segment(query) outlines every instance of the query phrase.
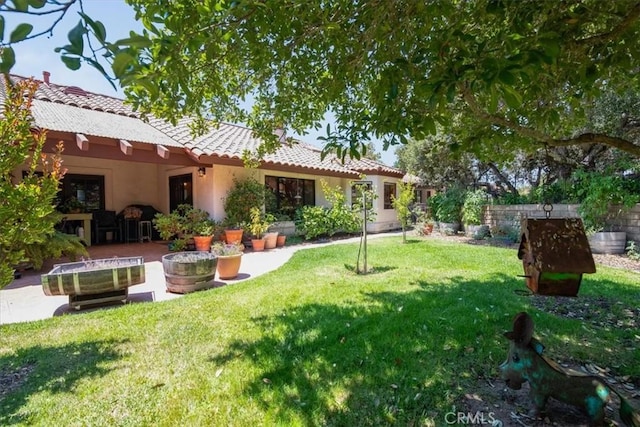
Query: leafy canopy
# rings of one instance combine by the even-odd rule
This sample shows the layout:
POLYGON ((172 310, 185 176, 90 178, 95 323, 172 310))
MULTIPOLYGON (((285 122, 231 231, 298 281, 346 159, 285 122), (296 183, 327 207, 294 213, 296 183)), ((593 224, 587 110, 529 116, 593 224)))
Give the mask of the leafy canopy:
MULTIPOLYGON (((280 126, 300 132, 319 124, 327 110, 336 117, 336 126, 328 126, 325 148, 358 158, 370 137, 382 138, 386 146, 434 134, 439 123, 459 140, 453 148, 476 152, 496 150, 507 155, 515 147, 564 146, 587 143, 603 143, 640 156, 640 146, 636 138, 589 130, 574 134, 575 124, 585 119, 585 109, 604 89, 618 91, 638 86, 640 6, 635 0, 536 1, 532 2, 496 0, 408 2, 289 0, 128 0, 146 30, 122 40, 109 43, 104 25, 82 13, 79 23, 69 32, 69 44, 59 49, 68 68, 75 69, 87 62, 125 87, 128 99, 139 109, 173 121, 183 115, 194 115, 204 120, 244 122, 268 142, 265 149, 275 149, 279 143, 272 131, 280 126), (252 108, 244 108, 248 99, 254 100, 252 108)), ((3 36, 2 71, 10 69, 14 44, 34 35, 31 28, 22 24, 3 36)), ((46 2, 39 0, 7 0, 0 8, 35 12, 46 2)))

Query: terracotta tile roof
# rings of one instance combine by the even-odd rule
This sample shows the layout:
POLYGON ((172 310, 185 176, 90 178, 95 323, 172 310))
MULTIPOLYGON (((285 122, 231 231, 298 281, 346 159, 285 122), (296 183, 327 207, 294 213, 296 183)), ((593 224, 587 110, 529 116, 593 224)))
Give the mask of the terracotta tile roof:
MULTIPOLYGON (((170 147, 183 147, 197 157, 204 156, 241 160, 245 149, 254 153, 262 141, 254 136, 251 129, 237 125, 223 123, 217 128, 211 128, 203 136, 193 137, 189 125, 193 120, 188 118, 182 119, 174 126, 169 122, 152 117, 146 122, 121 99, 85 91, 79 87, 41 83, 36 93, 32 111, 36 125, 45 129, 139 142, 164 145, 170 147)), ((264 163, 275 166, 291 167, 356 176, 360 173, 364 173, 402 177, 402 171, 369 159, 349 160, 343 165, 335 156, 328 156, 321 161, 321 150, 311 145, 296 141, 293 145, 284 144, 275 153, 264 156, 264 163)), ((4 98, 4 88, 0 86, 0 104, 4 98)), ((14 80, 24 77, 12 76, 14 80)))
POLYGON ((33 101, 32 114, 36 126, 45 129, 66 132, 84 134, 89 137, 96 136, 117 139, 124 139, 129 141, 163 145, 169 147, 182 147, 182 145, 155 128, 139 119, 131 117, 67 105, 49 102, 37 99, 33 101))

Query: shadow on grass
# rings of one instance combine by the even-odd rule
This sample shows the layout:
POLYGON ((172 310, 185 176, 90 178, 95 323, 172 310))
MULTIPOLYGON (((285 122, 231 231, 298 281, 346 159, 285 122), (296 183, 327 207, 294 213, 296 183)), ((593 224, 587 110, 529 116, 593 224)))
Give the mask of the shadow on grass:
POLYGON ((19 350, 14 354, 0 356, 0 385, 6 391, 7 395, 0 394, 0 425, 23 424, 29 424, 28 415, 19 410, 29 399, 31 394, 45 390, 52 394, 69 392, 74 389, 76 382, 84 378, 103 376, 111 369, 105 367, 106 362, 117 360, 122 355, 115 349, 122 341, 107 340, 75 343, 57 347, 35 346, 19 350))
POLYGON ((499 355, 495 351, 495 343, 507 328, 514 313, 522 310, 521 300, 511 296, 518 281, 506 276, 497 276, 491 283, 480 281, 463 282, 455 278, 447 283, 436 283, 426 280, 411 284, 409 292, 365 292, 360 302, 341 305, 311 303, 289 309, 274 315, 253 318, 260 329, 260 338, 254 341, 240 340, 231 343, 226 352, 210 360, 218 366, 241 359, 250 364, 258 373, 248 381, 245 393, 271 413, 276 423, 314 425, 382 425, 392 421, 405 425, 422 425, 425 419, 432 417, 441 423, 439 410, 450 407, 464 377, 485 374, 497 367, 506 352, 506 342, 499 345, 499 355), (475 307, 494 307, 477 313, 475 307))
POLYGON ((557 319, 550 319, 530 306, 530 299, 515 295, 514 290, 525 286, 520 278, 497 274, 490 280, 470 280, 458 276, 438 283, 425 279, 410 284, 410 291, 386 292, 365 291, 363 300, 339 305, 310 303, 267 316, 252 318, 260 329, 260 338, 254 341, 240 340, 231 343, 226 352, 210 360, 218 366, 240 359, 252 366, 249 372, 258 372, 250 378, 244 391, 249 400, 258 402, 276 423, 314 425, 422 425, 431 422, 442 426, 444 415, 464 393, 473 393, 479 378, 495 378, 509 346, 501 335, 510 328, 513 316, 520 311, 529 311, 546 320, 540 329, 545 338, 557 328, 566 331, 563 352, 587 351, 594 357, 605 347, 615 347, 615 337, 604 338, 598 344, 593 337, 593 331, 585 331, 570 320, 559 327, 557 319))
MULTIPOLYGON (((375 265, 377 266, 369 266, 368 269, 369 270, 366 274, 377 274, 395 270, 398 268, 394 266, 379 266, 375 265)), ((355 274, 363 274, 365 273, 358 273, 355 265, 344 264, 345 269, 355 274)), ((363 266, 359 267, 363 269, 363 266)))

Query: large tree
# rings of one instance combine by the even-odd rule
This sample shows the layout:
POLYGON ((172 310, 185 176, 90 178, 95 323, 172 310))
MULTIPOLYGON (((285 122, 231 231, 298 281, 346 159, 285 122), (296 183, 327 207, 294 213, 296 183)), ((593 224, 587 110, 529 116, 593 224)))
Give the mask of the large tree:
MULTIPOLYGON (((86 16, 69 34, 70 43, 60 49, 65 62, 74 69, 84 60, 99 68, 102 60, 82 39, 90 36, 105 48, 111 68, 101 70, 118 79, 135 107, 171 120, 186 114, 209 119, 245 122, 268 140, 268 149, 278 146, 272 130, 281 126, 300 132, 318 124, 327 110, 336 117, 336 126, 329 131, 325 147, 356 155, 371 137, 383 138, 388 145, 436 133, 437 124, 444 125, 466 151, 492 151, 508 154, 516 147, 561 147, 598 142, 640 156, 638 136, 613 134, 591 130, 575 133, 576 125, 586 119, 585 108, 603 91, 638 87, 640 58, 637 42, 640 37, 640 3, 636 0, 511 1, 507 0, 437 1, 306 0, 129 0, 146 30, 119 42, 107 43, 105 27, 86 16), (254 101, 250 111, 242 108, 249 97, 254 101)), ((12 7, 24 10, 42 6, 45 0, 6 0, 0 10, 12 7)), ((17 42, 32 35, 26 26, 12 30, 10 41, 17 42)), ((4 49, 1 67, 6 70, 11 62, 11 51, 4 49)))

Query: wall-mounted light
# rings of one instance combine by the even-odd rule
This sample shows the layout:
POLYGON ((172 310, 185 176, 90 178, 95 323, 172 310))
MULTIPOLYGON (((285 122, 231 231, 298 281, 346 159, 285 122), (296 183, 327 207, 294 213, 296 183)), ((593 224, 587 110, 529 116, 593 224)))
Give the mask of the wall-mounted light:
POLYGON ((206 171, 205 167, 202 167, 198 168, 198 176, 201 177, 205 177, 206 175, 206 171))

